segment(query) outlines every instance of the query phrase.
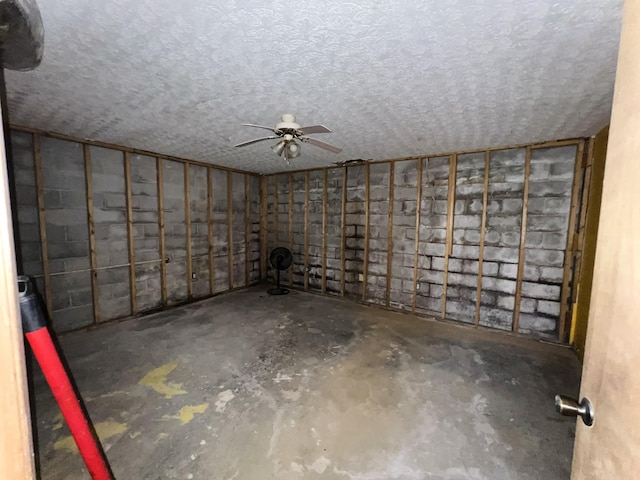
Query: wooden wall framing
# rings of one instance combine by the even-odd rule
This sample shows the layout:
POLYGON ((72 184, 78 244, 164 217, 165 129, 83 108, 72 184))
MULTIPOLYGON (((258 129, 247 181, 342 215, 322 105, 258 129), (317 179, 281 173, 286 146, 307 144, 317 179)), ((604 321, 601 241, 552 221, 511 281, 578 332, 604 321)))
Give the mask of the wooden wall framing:
POLYGON ((411 310, 415 313, 416 309, 417 295, 417 291, 419 288, 418 282, 419 260, 420 225, 421 219, 422 194, 423 182, 423 164, 429 160, 426 158, 422 158, 418 160, 417 171, 416 200, 415 238, 414 243, 414 259, 413 282, 412 307, 411 310))
POLYGON ((444 262, 442 306, 441 316, 443 320, 446 316, 446 311, 447 293, 449 269, 449 259, 452 254, 453 244, 454 212, 455 208, 456 188, 457 158, 456 153, 449 156, 448 194, 447 207, 447 215, 446 238, 444 262))
POLYGON ((43 278, 45 290, 45 301, 47 309, 47 316, 51 318, 53 311, 53 303, 51 287, 51 278, 48 253, 48 246, 46 228, 46 218, 44 200, 44 190, 42 174, 40 135, 34 132, 33 136, 35 180, 37 193, 37 201, 40 241, 43 270, 43 278))
POLYGON ((227 218, 228 238, 227 242, 228 248, 228 286, 229 290, 232 290, 234 286, 234 257, 233 234, 233 211, 232 172, 227 170, 227 218))
MULTIPOLYGON (((309 291, 309 233, 308 229, 309 219, 310 190, 310 176, 308 171, 307 171, 304 178, 305 186, 304 209, 304 226, 305 224, 304 233, 304 290, 309 291)), ((277 224, 275 227, 277 233, 277 224)))
POLYGON ((187 298, 192 300, 193 294, 193 283, 192 278, 193 272, 191 226, 191 213, 190 190, 190 175, 189 164, 185 162, 183 171, 184 181, 184 197, 185 219, 186 252, 186 259, 187 293, 187 298))
MULTIPOLYGON (((86 304, 69 307, 87 306, 92 313, 91 325, 123 318, 121 314, 113 318, 107 316, 103 299, 103 285, 98 280, 99 272, 116 268, 127 269, 126 274, 129 290, 129 303, 123 316, 135 316, 145 311, 151 311, 158 307, 168 308, 169 290, 175 287, 168 284, 166 263, 168 234, 165 230, 165 215, 167 205, 164 182, 168 165, 179 165, 184 173, 180 180, 184 194, 185 257, 187 297, 180 302, 194 300, 195 283, 192 277, 196 267, 193 252, 191 224, 192 208, 192 166, 204 167, 207 176, 206 199, 208 228, 206 232, 208 244, 209 284, 208 295, 215 295, 215 282, 213 184, 213 171, 224 171, 228 181, 231 174, 242 174, 245 184, 244 207, 245 248, 246 252, 244 274, 246 286, 251 283, 251 245, 257 241, 251 237, 251 201, 267 205, 267 200, 250 198, 248 185, 251 176, 261 178, 257 174, 185 159, 163 155, 132 148, 92 141, 24 127, 15 127, 14 131, 31 136, 32 170, 35 182, 34 208, 37 213, 37 230, 42 268, 42 272, 33 274, 37 278, 42 278, 44 298, 48 317, 53 317, 54 308, 59 290, 52 292, 53 277, 73 273, 87 272, 91 279, 91 290, 86 304), (46 193, 50 187, 43 181, 41 138, 61 140, 72 143, 80 149, 80 162, 82 162, 88 236, 88 266, 54 273, 51 264, 54 260, 50 260, 51 242, 47 237, 47 208, 62 209, 60 206, 45 205, 46 193), (148 194, 158 196, 152 201, 156 206, 142 208, 143 212, 157 212, 157 220, 151 220, 157 226, 155 234, 158 259, 147 259, 143 256, 137 259, 136 245, 138 232, 146 238, 147 234, 137 227, 135 214, 139 207, 140 198, 139 187, 148 182, 157 190, 148 194), (124 185, 119 192, 112 192, 99 185, 92 170, 92 153, 95 157, 95 168, 99 168, 96 147, 120 153, 122 161, 121 176, 124 185), (105 231, 102 227, 112 224, 103 213, 111 209, 117 210, 122 217, 122 242, 126 242, 124 254, 125 260, 103 264, 102 255, 108 252, 102 242, 105 231), (159 271, 154 275, 160 286, 156 305, 142 307, 140 298, 145 295, 145 291, 139 291, 138 266, 159 262, 159 271), (156 171, 148 172, 149 179, 138 180, 139 174, 134 172, 138 156, 144 156, 153 162, 156 171), (96 203, 94 212, 94 190, 96 200, 100 197, 100 205, 96 203), (113 205, 106 205, 106 201, 113 201, 113 205), (117 207, 115 201, 124 202, 117 207), (122 196, 116 198, 113 194, 122 196)), ((232 243, 229 247, 229 290, 233 289, 234 260, 232 243)), ((63 327, 63 331, 86 328, 88 321, 79 326, 63 327)), ((227 204, 231 207, 232 187, 229 183, 227 204)), ((265 248, 262 230, 260 234, 261 250, 265 248)), ((233 242, 232 226, 229 230, 229 239, 233 242)), ((237 264, 235 270, 236 278, 240 269, 237 264)), ((233 220, 232 214, 228 214, 230 225, 233 220)), ((76 191, 80 191, 80 186, 76 186, 76 191)), ((142 220, 143 225, 150 220, 142 220)), ((239 228, 239 219, 235 224, 239 228)), ((79 243, 84 240, 72 240, 79 243)))
POLYGON ((529 184, 531 168, 531 148, 527 146, 525 157, 522 209, 521 218, 521 227, 519 245, 518 265, 517 269, 516 288, 513 317, 512 326, 512 332, 516 333, 519 332, 519 322, 521 302, 523 274, 524 272, 525 248, 529 192, 529 184))
POLYGON ((213 203, 213 182, 212 177, 213 169, 208 167, 206 168, 207 175, 207 215, 208 227, 207 231, 208 239, 208 253, 209 275, 209 294, 213 295, 215 291, 215 275, 214 252, 214 226, 213 203))
POLYGON ((100 316, 99 295, 97 277, 97 259, 95 233, 93 198, 93 188, 90 145, 84 144, 83 147, 86 190, 87 220, 89 235, 90 270, 92 290, 93 306, 94 324, 100 323, 100 316))
POLYGON ((474 326, 478 327, 480 319, 480 311, 482 287, 483 268, 484 260, 484 253, 486 229, 487 217, 487 211, 490 168, 490 159, 491 155, 489 151, 486 151, 484 157, 484 170, 483 193, 482 207, 481 228, 481 233, 479 249, 478 272, 476 299, 474 322, 474 326))
MULTIPOLYGON (((458 158, 461 154, 480 153, 484 154, 484 167, 481 171, 482 199, 478 217, 479 229, 479 245, 475 243, 477 254, 477 277, 473 286, 473 311, 470 324, 478 328, 489 329, 493 328, 480 323, 483 298, 483 277, 485 265, 485 251, 488 228, 489 203, 492 199, 489 187, 491 180, 492 153, 517 148, 525 151, 523 191, 519 243, 517 249, 517 262, 514 279, 516 291, 513 302, 512 321, 509 327, 510 334, 518 336, 529 336, 526 330, 520 331, 520 305, 522 301, 525 266, 525 240, 527 233, 527 221, 532 151, 575 145, 580 158, 586 140, 579 138, 532 144, 522 144, 452 153, 364 162, 357 164, 364 168, 364 230, 362 266, 360 277, 357 281, 361 286, 358 296, 364 304, 370 301, 368 292, 371 218, 370 202, 371 198, 371 165, 390 163, 389 169, 387 253, 387 269, 386 286, 383 282, 384 296, 383 303, 387 308, 398 309, 390 306, 391 293, 390 288, 395 238, 393 234, 394 209, 398 204, 395 197, 395 162, 417 161, 415 237, 413 244, 413 280, 414 289, 406 307, 416 313, 420 281, 420 235, 424 186, 424 165, 433 159, 445 156, 449 158, 446 203, 447 208, 442 279, 442 303, 439 309, 439 317, 447 319, 447 289, 450 276, 450 258, 455 258, 458 266, 460 259, 454 251, 454 232, 464 227, 458 227, 455 220, 458 158)), ((309 173, 322 170, 322 288, 316 293, 327 294, 327 211, 328 167, 288 172, 288 176, 299 172, 305 175, 304 218, 304 279, 303 290, 309 290, 309 173)), ((340 280, 338 293, 342 296, 346 295, 347 261, 347 199, 350 165, 336 167, 342 169, 341 214, 340 222, 341 228, 339 267, 340 280)), ((575 229, 580 193, 579 175, 574 174, 569 231, 575 229)), ((572 265, 571 261, 564 266, 562 300, 568 302, 572 265)), ((575 239, 568 238, 567 257, 572 258, 579 254, 577 233, 575 239)), ((557 328, 566 329, 566 319, 559 318, 557 328)), ((275 181, 276 174, 267 177, 266 181, 275 181)), ((453 270, 459 278, 459 270, 453 270)), ((581 165, 576 164, 576 173, 581 165)), ((354 262, 359 262, 360 254, 354 262)), ((568 311, 563 304, 563 311, 568 311)), ((289 212, 293 210, 290 203, 289 212)))
POLYGON ((130 152, 124 152, 125 195, 127 234, 128 257, 129 269, 130 295, 130 307, 132 316, 137 315, 137 297, 135 259, 133 217, 132 195, 131 174, 131 163, 130 152))

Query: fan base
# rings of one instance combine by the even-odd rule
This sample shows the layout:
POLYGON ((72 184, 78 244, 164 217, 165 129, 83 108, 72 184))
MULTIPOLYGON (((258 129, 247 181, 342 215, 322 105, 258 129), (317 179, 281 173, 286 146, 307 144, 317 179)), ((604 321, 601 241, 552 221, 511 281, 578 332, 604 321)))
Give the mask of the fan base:
POLYGON ((289 293, 289 290, 285 288, 279 287, 275 287, 268 290, 267 291, 268 294, 273 295, 284 295, 289 293))

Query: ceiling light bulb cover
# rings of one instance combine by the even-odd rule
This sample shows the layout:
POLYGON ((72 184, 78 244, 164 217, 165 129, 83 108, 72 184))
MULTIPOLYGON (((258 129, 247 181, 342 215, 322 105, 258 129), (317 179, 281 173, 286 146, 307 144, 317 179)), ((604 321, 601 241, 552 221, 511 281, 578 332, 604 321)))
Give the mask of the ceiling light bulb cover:
POLYGON ((292 141, 290 142, 289 142, 286 148, 287 153, 287 157, 291 158, 295 158, 299 156, 301 153, 301 149, 300 145, 299 145, 293 141, 292 141))
POLYGON ((279 156, 281 156, 287 145, 287 141, 283 140, 282 140, 272 147, 272 150, 279 156))

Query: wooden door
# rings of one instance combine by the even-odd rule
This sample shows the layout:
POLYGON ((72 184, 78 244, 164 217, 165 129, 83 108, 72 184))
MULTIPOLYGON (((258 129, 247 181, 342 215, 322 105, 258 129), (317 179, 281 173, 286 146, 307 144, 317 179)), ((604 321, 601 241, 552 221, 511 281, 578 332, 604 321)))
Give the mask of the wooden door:
POLYGON ((2 118, 0 114, 0 479, 24 480, 34 478, 34 469, 29 406, 27 393, 26 374, 21 323, 19 311, 12 220, 9 196, 9 189, 5 147, 2 124, 2 118))
POLYGON ((593 287, 585 353, 581 396, 589 399, 594 407, 595 421, 591 428, 578 421, 572 475, 572 479, 628 480, 640 478, 640 192, 640 63, 638 55, 640 51, 640 0, 626 0, 624 10, 622 32, 603 188, 600 222, 598 234, 593 287))

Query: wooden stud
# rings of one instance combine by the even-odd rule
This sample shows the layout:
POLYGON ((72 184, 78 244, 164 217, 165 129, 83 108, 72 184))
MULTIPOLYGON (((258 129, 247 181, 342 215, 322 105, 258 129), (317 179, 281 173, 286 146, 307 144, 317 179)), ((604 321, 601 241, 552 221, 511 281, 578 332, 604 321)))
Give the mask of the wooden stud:
POLYGON ((208 234, 208 252, 209 274, 209 291, 212 296, 215 290, 214 250, 214 228, 213 203, 212 170, 211 166, 206 168, 207 174, 207 212, 208 234))
POLYGON ((89 234, 90 262, 94 320, 96 324, 100 322, 100 315, 99 294, 97 276, 97 259, 95 235, 94 217, 93 196, 91 159, 90 145, 83 145, 86 190, 87 212, 87 218, 89 234))
POLYGON ((268 177, 260 177, 260 277, 262 281, 265 281, 267 277, 267 254, 268 216, 268 177))
POLYGON ((321 292, 326 294, 327 278, 326 272, 327 262, 327 226, 328 204, 328 170, 326 167, 323 171, 323 186, 322 209, 322 262, 321 260, 322 268, 322 275, 321 292))
POLYGON ((229 269, 228 282, 229 290, 232 290, 234 285, 234 270, 233 225, 233 207, 232 184, 232 172, 227 170, 227 211, 228 233, 228 271, 229 269))
POLYGON ((188 163, 184 163, 184 197, 185 219, 186 245, 186 253, 187 259, 186 263, 187 271, 187 295, 188 299, 192 299, 193 293, 192 276, 193 272, 191 234, 191 217, 190 194, 190 172, 188 163))
POLYGON ((341 288, 341 296, 345 296, 345 287, 346 273, 345 269, 346 257, 346 209, 347 187, 347 171, 348 167, 343 167, 341 204, 341 288))
POLYGON ((478 272, 475 315, 474 322, 475 327, 479 326, 480 318, 480 311, 482 287, 483 267, 486 227, 487 215, 488 195, 490 167, 490 152, 486 150, 485 155, 483 197, 480 244, 479 249, 478 272))
POLYGON ((580 173, 584 151, 584 140, 578 146, 576 155, 573 182, 570 213, 569 214, 569 221, 566 246, 565 251, 565 258, 563 272, 563 281, 561 293, 561 304, 558 334, 558 341, 565 344, 567 340, 567 334, 566 329, 569 298, 569 286, 571 274, 571 267, 573 260, 576 214, 578 206, 580 182, 580 173))
POLYGON ((137 297, 136 274, 135 253, 134 234, 133 221, 132 198, 131 173, 131 156, 130 152, 124 152, 124 166, 125 184, 126 206, 127 235, 128 243, 129 280, 130 282, 130 300, 131 316, 137 315, 137 297))
POLYGON ((385 305, 388 307, 390 303, 390 291, 392 271, 393 241, 393 219, 394 201, 395 179, 395 163, 390 163, 390 170, 389 194, 388 199, 388 226, 387 239, 388 243, 387 254, 387 263, 386 268, 387 272, 386 279, 386 288, 385 305))
MULTIPOLYGON (((289 249, 292 253, 293 250, 294 226, 294 209, 293 186, 293 176, 291 173, 289 176, 288 207, 288 212, 289 242, 289 249)), ((293 285, 293 262, 288 271, 289 285, 291 288, 293 285)))
POLYGON ((577 254, 575 270, 572 278, 576 279, 572 284, 572 298, 577 298, 577 290, 579 282, 581 278, 583 259, 583 253, 585 238, 587 218, 587 213, 590 193, 595 137, 589 139, 587 147, 586 164, 583 168, 581 187, 581 195, 580 218, 578 226, 578 238, 576 244, 577 254))
POLYGON ((161 276, 161 297, 162 305, 166 307, 167 303, 167 280, 166 257, 165 227, 164 214, 164 197, 163 174, 163 160, 159 156, 156 160, 156 165, 158 200, 158 214, 160 254, 161 276))
POLYGON ((251 244, 251 236, 250 219, 251 209, 249 191, 250 193, 249 175, 244 174, 244 205, 245 235, 245 286, 250 286, 251 244))
POLYGON ((52 319, 53 315, 51 280, 50 267, 48 257, 48 247, 46 227, 46 218, 44 200, 44 188, 42 174, 42 168, 40 140, 40 135, 36 132, 33 136, 34 158, 35 182, 36 182, 38 214, 43 272, 44 287, 45 289, 45 299, 47 311, 47 316, 52 319))
POLYGON ((519 249, 518 267, 517 272, 515 297, 513 317, 512 328, 512 332, 519 332, 519 323, 523 273, 524 273, 525 247, 527 222, 530 171, 531 169, 531 148, 527 146, 525 158, 524 173, 523 200, 521 220, 521 227, 519 249))
POLYGON ((304 211, 304 290, 308 292, 309 286, 309 273, 308 269, 309 259, 309 233, 308 229, 309 217, 310 189, 310 176, 308 170, 305 174, 305 188, 304 211))
POLYGON ((423 163, 429 160, 420 158, 418 161, 417 172, 416 199, 416 211, 415 228, 414 251, 413 289, 412 300, 412 312, 416 311, 417 298, 418 280, 419 249, 420 233, 421 210, 422 194, 423 163))
POLYGON ((448 198, 447 215, 446 239, 445 252, 443 282, 442 307, 441 317, 444 319, 446 315, 446 309, 447 293, 449 258, 452 253, 453 241, 453 235, 455 208, 456 179, 457 171, 457 154, 452 154, 449 158, 448 198))
POLYGON ((362 301, 366 302, 368 271, 369 240, 370 216, 370 164, 366 162, 365 167, 365 242, 364 249, 362 291, 362 301))

